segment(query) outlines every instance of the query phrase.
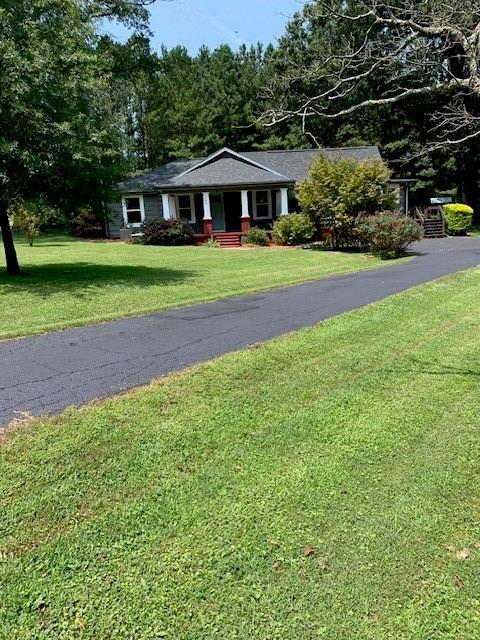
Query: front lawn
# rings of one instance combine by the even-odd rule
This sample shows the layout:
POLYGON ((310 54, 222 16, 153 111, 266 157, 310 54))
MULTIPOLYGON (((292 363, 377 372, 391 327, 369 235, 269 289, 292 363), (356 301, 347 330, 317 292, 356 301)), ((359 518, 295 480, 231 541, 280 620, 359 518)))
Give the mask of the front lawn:
POLYGON ((19 278, 8 278, 0 265, 0 338, 25 335, 151 312, 162 309, 221 298, 379 266, 383 264, 377 259, 359 254, 276 249, 238 250, 223 250, 193 247, 165 248, 106 242, 92 242, 78 241, 66 236, 48 235, 39 239, 32 248, 19 240, 17 246, 24 275, 19 278))
POLYGON ((417 289, 269 343, 172 376, 135 392, 16 429, 0 447, 0 638, 20 640, 50 638, 207 640, 307 640, 321 638, 337 640, 474 640, 480 637, 480 340, 480 270, 473 270, 417 289))

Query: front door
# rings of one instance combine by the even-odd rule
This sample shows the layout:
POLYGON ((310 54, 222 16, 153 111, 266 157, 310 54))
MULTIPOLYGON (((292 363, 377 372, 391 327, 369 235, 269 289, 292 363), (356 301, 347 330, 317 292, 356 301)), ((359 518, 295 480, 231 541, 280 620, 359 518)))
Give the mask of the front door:
POLYGON ((221 232, 221 231, 225 231, 225 217, 224 206, 223 193, 217 194, 210 194, 211 211, 213 222, 213 230, 221 232))

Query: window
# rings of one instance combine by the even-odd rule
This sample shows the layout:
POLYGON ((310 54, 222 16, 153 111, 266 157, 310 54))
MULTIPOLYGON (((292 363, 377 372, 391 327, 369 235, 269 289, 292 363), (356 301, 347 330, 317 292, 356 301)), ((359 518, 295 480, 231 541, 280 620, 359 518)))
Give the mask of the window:
POLYGON ((124 221, 126 226, 140 226, 145 220, 144 202, 142 194, 137 196, 131 196, 123 198, 123 211, 124 221))
POLYGON ((254 219, 272 219, 272 198, 271 191, 255 191, 253 201, 254 206, 253 215, 254 219))
POLYGON ((183 195, 177 195, 177 203, 178 219, 188 222, 195 223, 196 219, 195 213, 195 209, 194 194, 189 194, 183 195))

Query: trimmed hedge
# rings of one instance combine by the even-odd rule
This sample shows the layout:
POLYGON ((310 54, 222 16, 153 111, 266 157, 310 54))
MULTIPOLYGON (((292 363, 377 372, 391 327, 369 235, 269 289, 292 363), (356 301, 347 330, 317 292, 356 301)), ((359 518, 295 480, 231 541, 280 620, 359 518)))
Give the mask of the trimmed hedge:
POLYGON ((448 233, 451 235, 466 235, 467 229, 472 226, 474 210, 468 205, 457 203, 443 205, 443 208, 447 222, 448 233))
POLYGON ((148 245, 169 246, 191 245, 194 241, 194 232, 191 226, 187 223, 175 220, 155 220, 144 225, 142 230, 143 232, 143 243, 148 245))
POLYGON ((308 215, 304 214, 299 214, 293 213, 279 218, 275 223, 273 227, 273 232, 272 236, 275 243, 281 245, 295 245, 302 244, 311 240, 315 232, 314 226, 308 215))
POLYGON ((355 225, 355 230, 361 244, 369 249, 373 254, 378 256, 383 259, 390 259, 399 257, 403 255, 408 245, 423 238, 423 229, 411 218, 405 216, 396 211, 386 211, 372 216, 365 216, 357 218, 355 225))

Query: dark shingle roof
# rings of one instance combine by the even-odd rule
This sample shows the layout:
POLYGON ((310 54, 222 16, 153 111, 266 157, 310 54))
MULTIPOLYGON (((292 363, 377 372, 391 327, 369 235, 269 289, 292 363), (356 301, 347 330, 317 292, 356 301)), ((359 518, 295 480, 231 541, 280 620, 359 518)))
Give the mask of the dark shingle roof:
POLYGON ((211 188, 241 186, 292 184, 307 177, 310 165, 318 154, 322 153, 331 159, 351 159, 358 162, 380 160, 381 156, 377 146, 353 147, 282 151, 264 151, 236 153, 225 148, 208 158, 176 161, 154 170, 143 173, 123 182, 119 186, 119 190, 124 193, 149 192, 187 188, 211 188))
POLYGON ((241 154, 247 157, 261 163, 283 174, 288 176, 296 182, 302 180, 308 176, 309 168, 314 160, 320 153, 332 160, 349 159, 359 162, 382 160, 378 147, 374 146, 363 147, 327 148, 320 149, 254 152, 248 152, 241 154))
POLYGON ((119 190, 126 193, 147 192, 153 192, 159 189, 161 185, 166 185, 172 181, 175 177, 189 168, 194 166, 199 163, 202 159, 193 159, 189 160, 180 160, 172 162, 150 171, 144 172, 124 181, 118 185, 119 190))

